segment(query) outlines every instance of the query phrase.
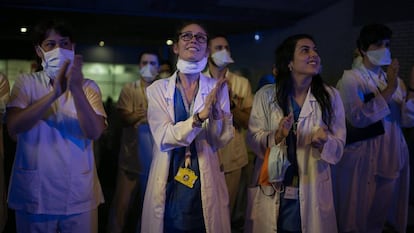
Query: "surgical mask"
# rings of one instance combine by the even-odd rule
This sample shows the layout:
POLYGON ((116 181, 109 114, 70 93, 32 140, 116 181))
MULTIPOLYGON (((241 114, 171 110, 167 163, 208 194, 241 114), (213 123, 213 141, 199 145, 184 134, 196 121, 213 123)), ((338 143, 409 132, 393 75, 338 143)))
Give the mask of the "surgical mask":
POLYGON ((269 182, 271 183, 282 182, 284 179, 284 177, 288 167, 290 166, 290 163, 287 157, 287 146, 285 145, 278 145, 280 146, 275 146, 271 147, 268 160, 268 164, 269 182))
POLYGON ((51 79, 52 79, 56 78, 58 74, 60 69, 63 65, 66 60, 70 60, 70 64, 67 71, 69 70, 69 68, 73 62, 74 58, 74 51, 72 50, 65 49, 58 47, 52 50, 47 52, 43 51, 43 49, 39 47, 42 52, 44 56, 43 60, 42 61, 42 66, 44 70, 51 79))
POLYGON ((219 68, 223 68, 229 64, 232 63, 234 63, 234 61, 231 57, 229 52, 225 49, 223 49, 219 51, 212 54, 211 57, 213 61, 219 68))
POLYGON ((169 72, 162 72, 158 74, 160 75, 159 76, 161 79, 170 77, 171 76, 169 72))
POLYGON ((178 57, 177 66, 177 70, 185 74, 194 74, 199 73, 206 67, 207 61, 207 57, 204 57, 203 59, 197 62, 191 62, 183 60, 179 58, 178 57))
POLYGON ((155 80, 156 76, 157 76, 158 72, 156 67, 150 64, 144 65, 146 66, 141 67, 139 71, 141 76, 143 80, 149 83, 155 80))
POLYGON ((371 50, 366 52, 366 54, 371 63, 378 66, 388 65, 391 64, 391 54, 389 49, 387 48, 381 48, 383 49, 371 50))

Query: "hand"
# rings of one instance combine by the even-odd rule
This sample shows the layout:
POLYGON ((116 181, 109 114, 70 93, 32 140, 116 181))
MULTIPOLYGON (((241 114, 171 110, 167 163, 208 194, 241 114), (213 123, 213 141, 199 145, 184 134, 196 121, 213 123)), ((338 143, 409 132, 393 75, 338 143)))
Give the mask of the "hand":
POLYGON ((391 64, 387 67, 387 79, 388 85, 391 89, 395 91, 395 90, 398 86, 398 79, 399 67, 399 63, 397 59, 393 59, 391 64))
POLYGON ((218 114, 222 111, 220 105, 217 101, 218 93, 219 95, 219 90, 221 90, 223 86, 227 81, 227 79, 219 79, 216 83, 215 87, 214 87, 206 98, 206 100, 204 104, 204 108, 199 112, 199 116, 202 121, 206 120, 212 112, 213 111, 217 114, 218 114))
POLYGON ((145 122, 147 118, 147 110, 143 108, 138 109, 135 113, 134 113, 137 120, 137 121, 141 123, 141 122, 145 122))
POLYGON ((326 142, 327 142, 328 136, 328 128, 325 126, 321 127, 320 127, 314 132, 312 136, 311 143, 313 147, 319 149, 319 152, 322 152, 323 147, 326 142))
POLYGON ((84 77, 82 71, 83 61, 83 57, 80 55, 75 55, 72 67, 71 67, 68 75, 69 79, 69 89, 71 90, 74 88, 82 88, 84 77))
POLYGON ((57 98, 63 94, 67 89, 67 84, 68 80, 66 74, 66 72, 70 63, 70 60, 66 60, 63 65, 60 69, 58 74, 53 83, 53 89, 55 93, 55 97, 57 98))
POLYGON ((285 117, 282 118, 279 123, 279 128, 276 130, 275 135, 275 144, 279 144, 283 139, 287 137, 292 127, 294 122, 293 113, 289 113, 289 115, 285 117))

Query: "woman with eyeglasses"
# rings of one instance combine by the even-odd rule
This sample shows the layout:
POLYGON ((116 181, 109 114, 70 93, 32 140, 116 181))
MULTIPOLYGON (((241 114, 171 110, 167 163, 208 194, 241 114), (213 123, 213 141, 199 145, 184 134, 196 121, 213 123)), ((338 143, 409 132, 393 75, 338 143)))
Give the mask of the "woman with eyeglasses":
MULTIPOLYGON (((252 213, 248 213, 250 227, 245 231, 258 233, 275 232, 282 233, 286 232, 333 233, 337 232, 337 228, 332 191, 330 165, 338 162, 341 158, 345 141, 345 117, 341 99, 337 90, 325 84, 320 76, 321 62, 314 40, 311 36, 304 34, 299 34, 286 38, 275 52, 275 61, 278 80, 276 84, 264 86, 256 93, 249 122, 248 141, 251 147, 257 156, 263 157, 267 148, 270 148, 269 162, 268 167, 269 185, 257 189, 256 195, 264 195, 262 208, 270 209, 267 216, 260 216, 262 209, 256 209, 252 213)), ((261 203, 249 203, 254 206, 261 203)))
POLYGON ((141 232, 160 233, 164 232, 209 233, 230 233, 230 221, 228 197, 225 180, 218 161, 217 149, 228 143, 233 136, 234 130, 232 122, 227 86, 225 82, 205 77, 201 72, 205 68, 208 56, 207 41, 207 31, 197 23, 188 23, 181 27, 178 31, 176 40, 173 46, 173 52, 178 55, 177 66, 177 71, 169 78, 156 81, 147 88, 148 104, 148 120, 155 143, 152 162, 144 202, 141 232))

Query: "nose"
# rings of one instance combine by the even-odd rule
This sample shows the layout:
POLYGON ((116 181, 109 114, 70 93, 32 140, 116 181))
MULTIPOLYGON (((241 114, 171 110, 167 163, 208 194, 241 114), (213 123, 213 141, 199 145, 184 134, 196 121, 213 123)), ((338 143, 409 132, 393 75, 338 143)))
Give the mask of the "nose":
POLYGON ((310 56, 313 57, 318 57, 319 55, 317 51, 315 50, 311 50, 310 56))

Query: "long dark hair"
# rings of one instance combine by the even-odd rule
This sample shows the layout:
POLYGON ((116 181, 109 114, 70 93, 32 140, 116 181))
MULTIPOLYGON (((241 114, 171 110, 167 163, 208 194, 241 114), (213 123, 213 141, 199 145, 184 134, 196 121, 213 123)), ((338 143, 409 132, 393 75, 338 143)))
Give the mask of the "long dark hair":
MULTIPOLYGON (((278 73, 277 79, 275 100, 282 109, 285 115, 289 115, 289 97, 292 91, 293 87, 293 81, 291 76, 291 72, 289 68, 289 64, 294 58, 294 53, 296 46, 297 42, 302 39, 309 39, 315 42, 312 36, 305 34, 298 34, 289 37, 283 41, 281 45, 275 50, 275 62, 278 73)), ((315 97, 317 101, 321 108, 322 114, 322 120, 328 127, 330 130, 330 124, 333 118, 333 111, 329 92, 325 88, 325 84, 320 75, 319 73, 312 77, 311 86, 311 92, 315 97)))

